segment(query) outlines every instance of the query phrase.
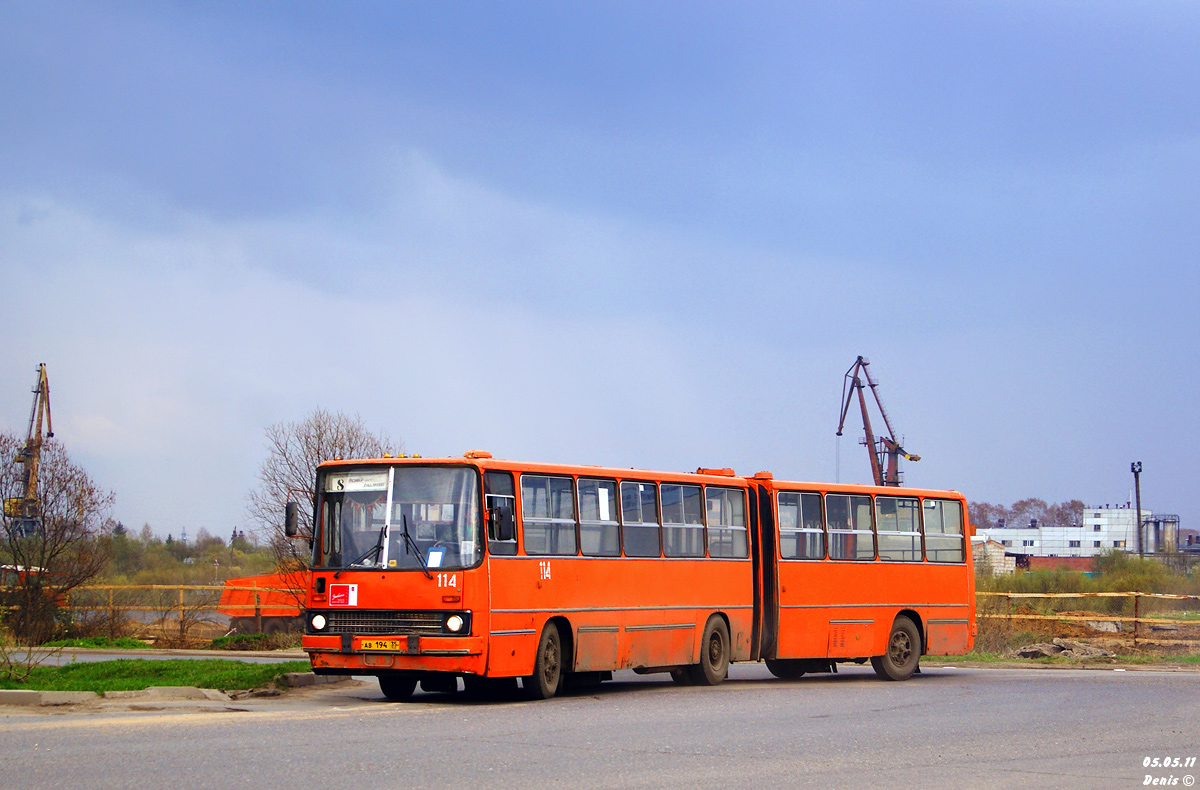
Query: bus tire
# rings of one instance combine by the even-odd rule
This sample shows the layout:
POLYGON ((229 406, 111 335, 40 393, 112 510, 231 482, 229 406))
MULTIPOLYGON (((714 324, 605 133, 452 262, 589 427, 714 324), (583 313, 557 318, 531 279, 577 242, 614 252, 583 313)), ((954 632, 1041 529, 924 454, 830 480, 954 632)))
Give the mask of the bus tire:
POLYGON ((563 677, 561 638, 557 626, 552 622, 548 622, 542 632, 537 650, 533 675, 523 678, 522 683, 526 696, 531 699, 542 700, 551 698, 557 693, 563 677))
POLYGON ((765 662, 767 667, 771 674, 777 678, 787 680, 792 680, 801 678, 807 671, 807 663, 801 660, 793 659, 766 659, 765 662))
POLYGON ((690 667, 681 667, 670 670, 670 676, 673 682, 679 685, 686 686, 694 685, 690 673, 690 667))
POLYGON ((871 663, 874 670, 882 679, 897 681, 909 679, 917 670, 921 651, 921 637, 916 625, 907 616, 901 615, 894 621, 884 655, 871 657, 871 663))
POLYGON ((395 702, 405 701, 411 698, 417 683, 417 679, 412 677, 389 675, 379 675, 378 680, 381 691, 388 700, 395 702))
POLYGON ((729 631, 723 618, 718 615, 714 615, 709 618, 703 633, 699 663, 689 668, 689 675, 695 685, 715 686, 724 680, 728 671, 730 651, 729 631))

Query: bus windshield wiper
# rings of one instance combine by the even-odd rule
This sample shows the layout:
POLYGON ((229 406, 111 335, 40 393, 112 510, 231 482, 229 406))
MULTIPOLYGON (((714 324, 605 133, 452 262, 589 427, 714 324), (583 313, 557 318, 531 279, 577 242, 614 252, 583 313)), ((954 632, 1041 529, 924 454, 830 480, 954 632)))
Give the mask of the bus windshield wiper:
POLYGON ((402 530, 406 545, 406 554, 408 551, 408 547, 411 547, 421 565, 424 574, 429 580, 433 578, 428 569, 428 566, 421 552, 419 547, 408 531, 406 515, 402 515, 402 530))
POLYGON ((387 526, 381 527, 379 537, 376 544, 370 548, 365 553, 349 564, 352 566, 357 565, 371 555, 375 555, 375 561, 377 562, 383 550, 387 526))

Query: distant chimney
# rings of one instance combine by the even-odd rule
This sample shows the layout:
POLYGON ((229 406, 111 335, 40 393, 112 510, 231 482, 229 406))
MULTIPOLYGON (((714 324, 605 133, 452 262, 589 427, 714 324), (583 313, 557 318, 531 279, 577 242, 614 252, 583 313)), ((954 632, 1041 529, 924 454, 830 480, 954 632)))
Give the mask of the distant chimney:
POLYGON ((1029 528, 1032 529, 1036 529, 1037 527, 1037 519, 1030 519, 1029 528))

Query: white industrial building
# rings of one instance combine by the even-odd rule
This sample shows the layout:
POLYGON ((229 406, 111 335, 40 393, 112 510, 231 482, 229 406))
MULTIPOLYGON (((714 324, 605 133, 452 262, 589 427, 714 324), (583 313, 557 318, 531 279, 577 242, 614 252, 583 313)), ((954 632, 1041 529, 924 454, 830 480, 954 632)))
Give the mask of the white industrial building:
MULTIPOLYGON (((1083 523, 1064 526, 1042 526, 1034 522, 1030 525, 1014 528, 1008 526, 976 530, 975 541, 994 541, 1004 546, 1006 554, 1017 555, 1068 557, 1090 557, 1116 549, 1137 554, 1138 546, 1135 525, 1137 510, 1128 506, 1088 507, 1083 514, 1083 523)), ((1142 509, 1144 554, 1170 553, 1178 550, 1179 516, 1158 514, 1142 509)))

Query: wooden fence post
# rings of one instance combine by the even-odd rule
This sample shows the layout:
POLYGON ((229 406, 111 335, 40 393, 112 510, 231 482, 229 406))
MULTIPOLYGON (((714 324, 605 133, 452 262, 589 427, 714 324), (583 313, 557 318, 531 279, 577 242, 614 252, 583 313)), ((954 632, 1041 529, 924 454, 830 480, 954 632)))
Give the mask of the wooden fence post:
POLYGON ((109 586, 108 591, 108 608, 109 634, 110 640, 116 640, 115 621, 114 592, 114 587, 109 586))
POLYGON ((1138 635, 1140 614, 1140 593, 1134 593, 1134 617, 1133 640, 1133 647, 1136 648, 1138 635))

